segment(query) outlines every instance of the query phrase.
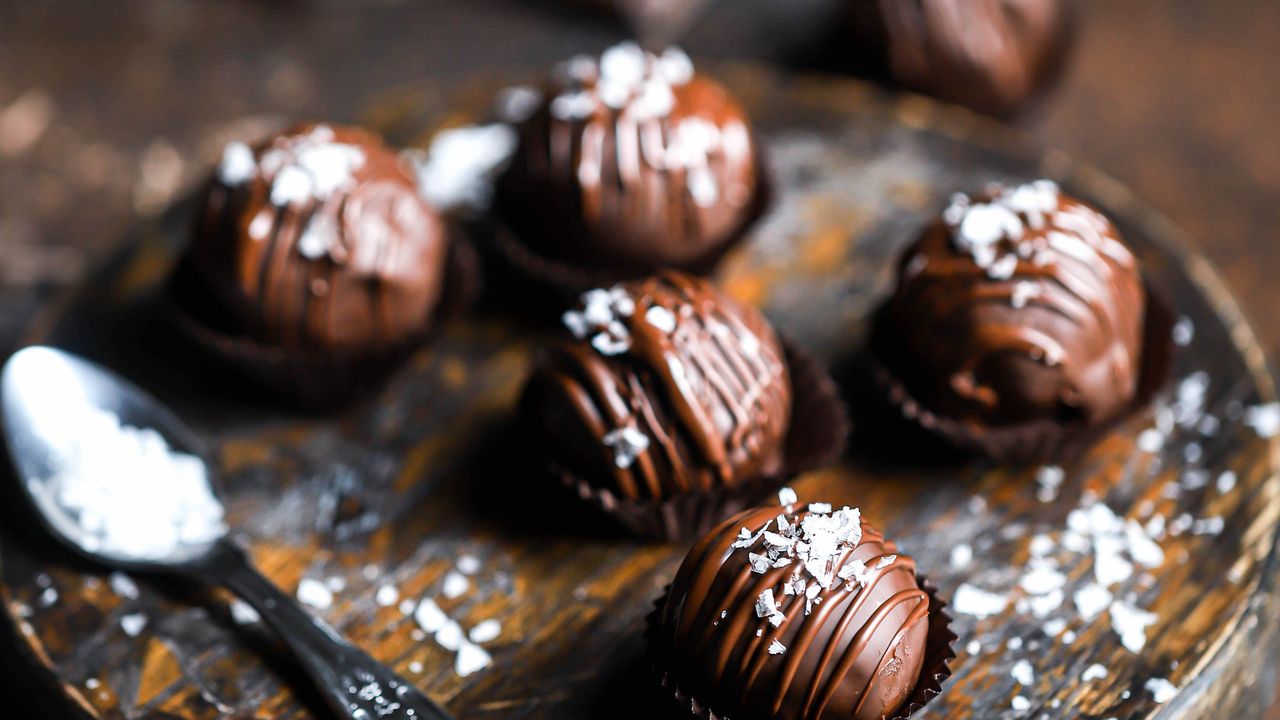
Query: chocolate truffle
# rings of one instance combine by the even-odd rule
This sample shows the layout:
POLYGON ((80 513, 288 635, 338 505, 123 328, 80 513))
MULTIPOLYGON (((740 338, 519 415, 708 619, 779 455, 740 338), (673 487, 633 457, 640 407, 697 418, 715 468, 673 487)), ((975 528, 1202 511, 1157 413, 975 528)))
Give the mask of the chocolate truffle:
POLYGON ((497 186, 497 212, 522 242, 539 255, 628 279, 663 268, 702 270, 715 260, 754 218, 760 186, 756 145, 742 108, 719 83, 695 73, 688 57, 674 48, 654 55, 631 42, 608 49, 599 59, 579 55, 559 67, 540 107, 518 127, 519 141, 515 156, 497 186))
POLYGON ((1092 427, 1118 416, 1133 400, 1140 370, 1146 297, 1137 262, 1110 221, 1088 205, 1062 193, 1052 181, 1042 180, 1012 188, 997 187, 978 197, 958 196, 901 259, 897 287, 878 320, 875 344, 889 368, 924 411, 964 425, 976 434, 1038 423, 1092 427))
POLYGON ((585 293, 581 306, 562 316, 574 339, 551 347, 527 383, 521 407, 530 430, 555 464, 619 499, 662 501, 677 494, 731 487, 780 471, 792 400, 786 353, 773 331, 758 311, 733 301, 705 281, 671 271, 648 279, 585 293))
POLYGON ((918 584, 914 562, 860 516, 859 510, 814 503, 805 508, 772 506, 747 511, 719 525, 693 547, 678 572, 651 628, 652 656, 670 684, 716 716, 742 720, 880 720, 898 711, 913 693, 924 666, 931 600, 918 584))
POLYGON ((393 150, 373 134, 358 128, 309 123, 270 137, 253 148, 235 141, 227 145, 207 194, 185 265, 238 331, 264 344, 292 349, 339 349, 359 351, 398 346, 420 337, 427 329, 441 297, 448 245, 445 224, 419 193, 416 178, 393 150))
POLYGON ((1025 106, 1059 74, 1071 33, 1070 0, 848 0, 852 18, 855 50, 872 69, 905 86, 991 114, 1008 115, 1025 106))

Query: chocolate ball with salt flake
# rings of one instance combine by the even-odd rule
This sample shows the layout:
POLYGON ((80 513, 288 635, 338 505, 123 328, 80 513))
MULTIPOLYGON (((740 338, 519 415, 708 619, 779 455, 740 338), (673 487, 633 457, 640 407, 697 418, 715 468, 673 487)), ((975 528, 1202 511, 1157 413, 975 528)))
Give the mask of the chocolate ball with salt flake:
POLYGON ((443 221, 420 195, 415 174, 380 138, 360 128, 306 123, 273 136, 252 147, 238 142, 229 143, 207 192, 184 265, 204 293, 205 315, 219 315, 232 332, 243 333, 262 343, 285 348, 359 350, 397 346, 425 334, 443 291, 448 239, 443 221))
POLYGON ((1060 191, 1054 182, 1042 180, 1010 188, 996 186, 977 196, 958 195, 901 258, 896 289, 877 318, 872 346, 890 380, 891 394, 906 415, 964 445, 975 446, 996 457, 1051 457, 1060 443, 1106 424, 1132 406, 1142 370, 1147 299, 1137 261, 1106 216, 1060 191))
MULTIPOLYGON (((693 546, 649 624, 650 653, 668 688, 685 704, 703 708, 713 716, 761 720, 852 718, 871 720, 894 716, 914 695, 926 669, 931 609, 930 596, 918 585, 914 562, 862 518, 858 509, 813 502, 807 506, 785 505, 752 509, 725 521, 693 546)), ((795 503, 794 493, 783 493, 782 502, 795 503)))
POLYGON ((791 418, 791 388, 786 353, 773 330, 758 312, 725 296, 705 281, 670 271, 648 279, 585 293, 580 304, 562 315, 571 338, 550 347, 529 379, 521 402, 522 416, 535 444, 555 464, 586 484, 584 491, 610 498, 606 505, 635 501, 657 505, 676 496, 735 487, 779 472, 783 463, 784 443, 791 418))
POLYGON ((761 189, 758 151, 743 109, 720 84, 695 72, 689 58, 676 48, 653 54, 630 42, 607 49, 599 58, 579 55, 556 68, 539 107, 517 124, 519 143, 510 165, 497 184, 495 210, 522 246, 540 257, 618 279, 639 277, 664 267, 698 271, 709 268, 757 215, 761 189))

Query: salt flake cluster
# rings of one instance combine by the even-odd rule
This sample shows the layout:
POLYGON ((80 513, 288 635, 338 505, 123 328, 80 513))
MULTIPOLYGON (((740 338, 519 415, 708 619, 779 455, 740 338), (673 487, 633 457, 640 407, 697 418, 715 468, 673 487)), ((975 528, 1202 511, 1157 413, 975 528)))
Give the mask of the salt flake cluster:
POLYGON ((590 337, 591 346, 603 355, 610 356, 626 353, 631 348, 631 334, 624 320, 635 313, 635 301, 622 286, 606 289, 594 289, 583 294, 581 298, 581 309, 566 311, 562 316, 562 322, 578 340, 590 337))
MULTIPOLYGON (((844 507, 834 511, 828 503, 812 503, 805 514, 797 520, 783 512, 754 533, 744 526, 732 546, 739 549, 759 548, 762 552, 748 551, 748 560, 752 573, 763 574, 773 569, 793 568, 782 587, 784 596, 804 597, 806 616, 822 601, 821 592, 841 582, 851 591, 857 583, 863 586, 870 582, 873 571, 887 567, 896 560, 896 555, 881 556, 873 568, 856 559, 840 561, 862 541, 861 513, 857 508, 844 507)), ((756 615, 778 628, 787 620, 773 589, 769 587, 757 597, 755 607, 756 615)), ((795 502, 794 492, 784 488, 779 497, 789 511, 795 502)), ((769 652, 776 654, 784 653, 786 648, 775 640, 769 652)))
POLYGON ((213 494, 201 458, 173 450, 158 432, 125 425, 117 415, 96 408, 77 413, 59 413, 56 426, 51 425, 48 431, 60 438, 60 452, 50 460, 55 472, 48 478, 31 483, 32 494, 72 517, 83 534, 85 549, 141 560, 170 558, 184 547, 212 542, 227 532, 222 507, 213 494))

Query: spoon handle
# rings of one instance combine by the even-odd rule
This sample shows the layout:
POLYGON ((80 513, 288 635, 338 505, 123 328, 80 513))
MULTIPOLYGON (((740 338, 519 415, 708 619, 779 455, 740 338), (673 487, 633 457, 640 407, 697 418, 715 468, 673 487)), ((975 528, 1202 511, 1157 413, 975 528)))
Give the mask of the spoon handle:
POLYGON ((225 541, 211 555, 205 569, 213 574, 213 578, 253 607, 289 648, 315 683, 336 717, 354 720, 404 719, 451 720, 450 716, 410 683, 356 647, 323 621, 310 615, 297 602, 255 569, 242 550, 225 541))

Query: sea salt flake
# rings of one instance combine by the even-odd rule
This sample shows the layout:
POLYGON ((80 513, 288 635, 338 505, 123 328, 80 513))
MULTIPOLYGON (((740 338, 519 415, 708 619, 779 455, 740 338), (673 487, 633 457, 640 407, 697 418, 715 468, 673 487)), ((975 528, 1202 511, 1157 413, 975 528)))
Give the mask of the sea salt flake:
POLYGON ((1139 433, 1136 442, 1137 447, 1142 451, 1149 454, 1154 454, 1159 452, 1163 446, 1165 441, 1164 435, 1158 430, 1154 428, 1149 428, 1139 433))
POLYGON ((414 619, 417 624, 424 632, 434 634, 443 628, 449 620, 447 616, 434 601, 428 598, 423 598, 413 612, 414 619))
POLYGON ((952 547, 950 554, 950 564, 953 569, 962 569, 970 563, 973 557, 973 552, 970 545, 964 543, 960 543, 952 547))
POLYGON ((304 604, 319 609, 327 609, 333 604, 333 593, 323 582, 310 578, 303 578, 298 585, 296 593, 297 599, 304 604))
POLYGON ((1144 685, 1144 688, 1151 694, 1154 701, 1159 704, 1163 704, 1177 696, 1177 688, 1165 678, 1149 678, 1144 685))
POLYGON ((1146 643, 1146 629, 1158 620, 1158 615, 1143 610, 1128 602, 1118 601, 1112 603, 1109 609, 1111 616, 1113 630, 1120 636, 1122 644, 1129 650, 1135 654, 1140 652, 1146 643))
POLYGON ((1021 712, 1030 708, 1030 701, 1023 696, 1017 695, 1012 698, 1010 707, 1016 711, 1021 712))
POLYGON ((466 677, 489 666, 492 662, 491 656, 482 648, 470 642, 461 641, 457 649, 457 655, 455 661, 455 673, 460 677, 466 677))
POLYGON ((1067 626, 1067 621, 1062 618, 1056 618, 1046 621, 1042 624, 1041 628, 1047 637, 1051 638, 1056 638, 1063 633, 1067 626))
POLYGON ((1267 404, 1250 407, 1245 410, 1243 422, 1250 427, 1262 438, 1270 438, 1280 434, 1280 401, 1267 404))
POLYGON ((1228 470, 1223 472, 1218 478, 1216 482, 1216 488, 1220 494, 1225 494, 1234 489, 1237 483, 1237 475, 1232 471, 1228 470))
POLYGON ((653 305, 645 312, 645 319, 649 324, 663 332, 669 334, 675 330, 677 324, 676 317, 671 311, 664 307, 657 305, 653 305))
POLYGON ((252 150, 244 142, 233 141, 225 144, 217 172, 218 180, 223 184, 230 187, 240 186, 252 180, 256 173, 257 167, 252 150))
POLYGON ((145 628, 147 624, 147 620, 146 616, 140 613, 127 614, 120 618, 120 624, 123 631, 128 637, 137 637, 145 628))
POLYGON ((1225 526, 1225 522, 1223 518, 1214 516, 1196 520, 1192 526, 1191 530, 1194 535, 1216 535, 1221 534, 1225 526))
POLYGON ((237 598, 233 598, 229 604, 230 615, 233 621, 239 625, 249 625, 254 624, 260 621, 260 615, 254 608, 247 603, 237 598))
POLYGON ((113 571, 108 577, 108 582, 114 593, 118 596, 125 599, 137 599, 139 596, 139 588, 129 576, 122 572, 118 571, 113 571))
POLYGON ((454 571, 450 571, 445 576, 441 591, 444 596, 449 599, 454 599, 459 597, 466 593, 470 587, 470 582, 465 576, 458 572, 454 571))
POLYGON ((1013 666, 1010 673, 1017 683, 1023 686, 1032 686, 1034 683, 1034 670, 1029 661, 1025 659, 1020 659, 1013 666))
POLYGON ((809 512, 825 514, 831 513, 833 507, 828 503, 810 503, 808 507, 809 512))
POLYGON ((460 625, 455 621, 451 619, 446 619, 442 626, 435 633, 435 641, 442 647, 451 651, 457 651, 465 640, 464 633, 460 625))
POLYGON ((622 470, 631 467, 639 456, 646 452, 650 443, 649 437, 634 426, 629 425, 608 432, 603 437, 603 443, 614 452, 614 465, 622 470))
POLYGON ((418 184, 422 195, 433 207, 446 212, 458 210, 482 210, 490 207, 496 179, 510 162, 517 144, 517 132, 511 125, 504 123, 474 125, 443 130, 434 137, 424 159, 416 165, 418 184))
POLYGON ((784 487, 778 491, 779 504, 785 507, 795 505, 798 500, 796 492, 791 487, 784 487))
POLYGON ((1094 583, 1090 583, 1079 589, 1073 594, 1073 601, 1081 617, 1087 622, 1092 621, 1111 605, 1113 598, 1112 593, 1104 586, 1094 583))
POLYGON ((786 647, 776 639, 773 639, 769 647, 768 651, 770 655, 780 655, 786 653, 786 647))
POLYGON ((481 568, 481 563, 479 559, 472 555, 463 555, 458 558, 456 565, 456 569, 464 575, 475 575, 481 568))
POLYGON ((396 604, 399 599, 399 591, 394 585, 384 584, 378 588, 375 594, 375 602, 380 607, 389 607, 396 604))
POLYGON ((1099 680, 1107 678, 1109 674, 1107 669, 1103 665, 1095 663, 1087 667, 1082 673, 1081 678, 1081 682, 1090 682, 1095 680, 1099 680))
POLYGON ((1003 612, 1008 604, 1008 598, 1003 595, 987 591, 967 583, 964 583, 958 587, 954 596, 953 608, 955 612, 980 618, 986 618, 1003 612))
POLYGON ((501 631, 501 623, 495 619, 488 619, 479 623, 469 631, 468 636, 471 642, 481 644, 492 641, 498 637, 501 631))

